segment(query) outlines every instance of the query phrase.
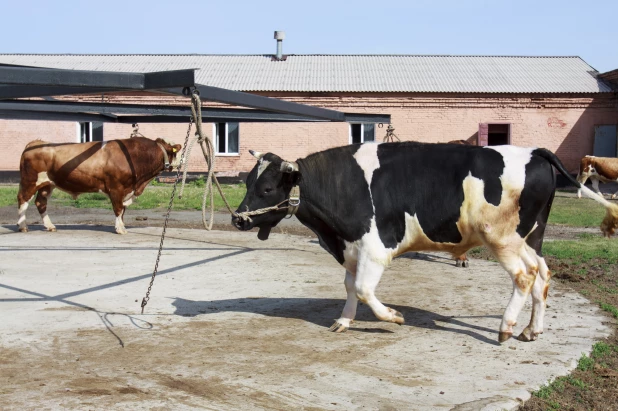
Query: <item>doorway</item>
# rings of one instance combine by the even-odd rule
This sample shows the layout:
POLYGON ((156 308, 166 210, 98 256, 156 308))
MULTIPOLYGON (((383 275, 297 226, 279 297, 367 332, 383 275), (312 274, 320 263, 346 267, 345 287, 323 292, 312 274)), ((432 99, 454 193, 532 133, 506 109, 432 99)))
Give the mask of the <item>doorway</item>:
POLYGON ((510 135, 510 124, 506 123, 481 123, 479 126, 477 145, 482 146, 489 146, 506 145, 511 144, 510 135))

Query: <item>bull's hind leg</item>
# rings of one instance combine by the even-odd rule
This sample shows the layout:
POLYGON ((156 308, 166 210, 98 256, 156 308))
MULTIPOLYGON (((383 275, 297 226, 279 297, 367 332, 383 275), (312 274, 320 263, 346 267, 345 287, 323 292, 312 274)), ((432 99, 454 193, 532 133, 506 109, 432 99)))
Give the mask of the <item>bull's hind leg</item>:
POLYGON ((18 219, 17 224, 20 232, 27 232, 28 230, 26 219, 26 211, 28 207, 28 203, 34 196, 36 192, 36 182, 28 182, 23 180, 20 182, 20 186, 17 197, 18 203, 18 219))
POLYGON ((513 292, 510 300, 505 310, 499 331, 499 342, 503 342, 509 339, 513 333, 513 327, 517 322, 517 318, 522 309, 536 279, 538 268, 535 264, 528 265, 525 261, 532 259, 525 257, 523 253, 526 253, 524 246, 523 239, 519 238, 520 241, 517 240, 509 241, 507 247, 490 247, 500 263, 510 276, 513 283, 513 292))
POLYGON ((547 296, 549 288, 550 276, 550 272, 543 257, 538 256, 533 249, 528 249, 528 253, 535 258, 538 265, 538 272, 532 290, 532 312, 530 322, 518 337, 518 340, 527 342, 536 340, 539 334, 543 333, 543 322, 545 313, 547 296))
POLYGON ((361 250, 359 254, 359 258, 357 268, 355 285, 356 295, 360 301, 368 305, 372 310, 375 316, 380 320, 402 324, 405 322, 403 315, 399 312, 391 308, 386 307, 379 301, 375 295, 375 290, 380 280, 385 268, 384 264, 375 261, 365 252, 361 250))
POLYGON ((468 268, 469 266, 469 261, 465 252, 464 254, 457 256, 454 257, 454 258, 456 262, 456 267, 468 268))
POLYGON ((347 293, 347 299, 340 318, 336 320, 334 324, 330 327, 329 331, 336 332, 338 333, 347 331, 355 317, 357 308, 358 300, 356 293, 355 282, 355 275, 347 269, 344 282, 347 293))
POLYGON ((47 231, 54 232, 56 231, 56 228, 51 221, 47 213, 47 202, 51 195, 54 187, 49 184, 43 186, 39 188, 35 203, 40 214, 44 225, 47 231))

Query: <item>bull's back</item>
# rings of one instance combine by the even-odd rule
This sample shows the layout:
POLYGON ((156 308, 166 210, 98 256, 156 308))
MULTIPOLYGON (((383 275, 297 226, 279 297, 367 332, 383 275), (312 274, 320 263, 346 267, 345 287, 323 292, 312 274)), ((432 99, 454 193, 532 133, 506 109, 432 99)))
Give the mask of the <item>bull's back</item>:
POLYGON ((96 175, 102 168, 107 160, 106 155, 101 151, 102 142, 76 143, 52 143, 39 140, 29 143, 23 151, 20 163, 21 182, 36 181, 38 185, 49 182, 64 190, 74 193, 93 191, 98 191, 100 187, 94 187, 92 176, 96 175))

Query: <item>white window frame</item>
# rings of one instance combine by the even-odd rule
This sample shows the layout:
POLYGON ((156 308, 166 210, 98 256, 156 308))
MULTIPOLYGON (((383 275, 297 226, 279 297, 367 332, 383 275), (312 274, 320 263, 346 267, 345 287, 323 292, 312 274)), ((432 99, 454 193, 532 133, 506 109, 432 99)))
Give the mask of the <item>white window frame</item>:
POLYGON ((217 131, 217 127, 219 123, 213 123, 213 133, 214 139, 213 137, 214 142, 215 154, 217 156, 227 156, 231 157, 236 156, 240 156, 240 123, 238 123, 238 139, 239 153, 228 153, 228 139, 229 135, 228 128, 228 122, 225 122, 225 137, 225 152, 223 153, 218 151, 219 137, 217 131))
POLYGON ((89 136, 89 140, 84 142, 92 142, 93 135, 93 131, 92 122, 77 122, 76 125, 76 142, 78 143, 82 143, 82 141, 81 136, 82 138, 81 129, 81 124, 87 124, 88 126, 89 136))
POLYGON ((376 124, 373 123, 349 123, 349 144, 354 144, 353 142, 352 131, 352 125, 356 125, 359 124, 361 127, 361 136, 360 134, 361 139, 360 144, 365 143, 364 137, 365 133, 364 132, 365 124, 373 124, 374 126, 374 140, 370 142, 376 142, 376 124))

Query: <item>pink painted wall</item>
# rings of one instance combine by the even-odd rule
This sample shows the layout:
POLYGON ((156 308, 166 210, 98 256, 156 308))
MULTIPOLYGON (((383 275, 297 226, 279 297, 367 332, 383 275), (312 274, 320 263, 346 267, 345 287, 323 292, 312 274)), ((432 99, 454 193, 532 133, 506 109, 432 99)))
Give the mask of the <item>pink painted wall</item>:
MULTIPOLYGON (((555 152, 571 172, 576 172, 578 162, 581 157, 592 152, 594 126, 601 124, 618 124, 618 103, 615 95, 534 97, 524 96, 416 95, 376 94, 358 95, 309 95, 272 93, 268 95, 296 102, 348 112, 389 113, 399 139, 429 142, 444 142, 459 139, 475 141, 479 123, 511 123, 511 145, 545 147, 555 152)), ((252 168, 256 161, 247 151, 251 149, 264 152, 270 151, 288 160, 293 160, 327 148, 349 144, 349 126, 345 123, 240 123, 240 154, 236 156, 217 156, 216 170, 227 175, 234 175, 252 168)), ((0 170, 17 170, 21 152, 27 142, 39 138, 54 142, 78 141, 75 123, 0 120, 0 148, 4 154, 0 159, 0 170)), ((140 124, 140 132, 150 138, 162 137, 180 144, 185 140, 187 124, 140 124)), ((130 95, 106 96, 106 101, 182 105, 189 103, 181 97, 130 95)), ((128 138, 132 130, 132 126, 106 123, 104 127, 105 139, 128 138)), ((196 146, 191 159, 190 171, 205 171, 205 164, 200 151, 196 146)), ((386 131, 386 127, 377 129, 376 140, 382 140, 386 131)), ((82 101, 101 101, 101 96, 83 96, 82 101)), ((213 127, 210 123, 204 128, 212 136, 213 127)))

